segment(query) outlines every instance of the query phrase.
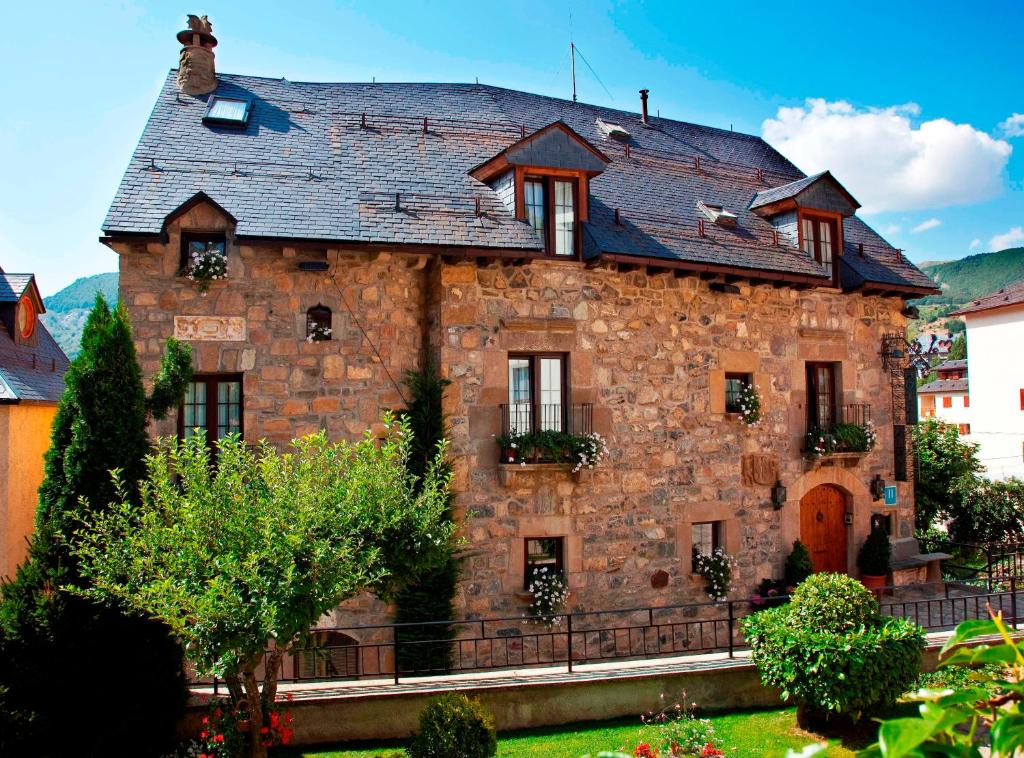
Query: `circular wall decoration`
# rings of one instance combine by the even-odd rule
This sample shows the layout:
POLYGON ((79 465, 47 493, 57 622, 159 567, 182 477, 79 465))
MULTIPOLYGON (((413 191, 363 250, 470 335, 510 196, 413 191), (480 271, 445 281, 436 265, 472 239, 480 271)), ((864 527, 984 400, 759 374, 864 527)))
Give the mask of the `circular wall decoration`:
POLYGON ((33 335, 36 325, 36 310, 32 302, 27 296, 23 296, 19 302, 18 306, 16 319, 17 323, 17 329, 23 339, 28 339, 33 335))

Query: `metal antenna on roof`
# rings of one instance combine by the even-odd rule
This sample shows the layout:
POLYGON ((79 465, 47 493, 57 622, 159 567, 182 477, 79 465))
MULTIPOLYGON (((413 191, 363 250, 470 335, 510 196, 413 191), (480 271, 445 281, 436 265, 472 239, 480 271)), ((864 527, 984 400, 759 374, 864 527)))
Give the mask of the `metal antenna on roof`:
POLYGON ((574 42, 570 41, 571 68, 572 84, 572 99, 574 103, 577 99, 575 65, 575 47, 574 42))

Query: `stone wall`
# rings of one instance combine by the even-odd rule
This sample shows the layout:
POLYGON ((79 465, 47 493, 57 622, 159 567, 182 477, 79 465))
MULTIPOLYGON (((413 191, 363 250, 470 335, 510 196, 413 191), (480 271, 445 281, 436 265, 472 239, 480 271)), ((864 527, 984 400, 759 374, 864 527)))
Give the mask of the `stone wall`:
MULTIPOLYGON (((912 484, 899 483, 899 507, 885 509, 867 491, 874 474, 893 480, 890 378, 879 362, 881 335, 904 328, 900 299, 738 282, 739 294, 715 292, 699 277, 586 267, 574 261, 535 261, 519 265, 299 247, 239 244, 229 221, 211 206, 199 205, 168 224, 168 243, 121 243, 121 289, 135 325, 137 348, 147 378, 157 370, 163 341, 175 332, 175 317, 230 317, 244 320, 244 340, 194 342, 196 371, 244 373, 245 438, 283 445, 293 437, 323 428, 333 437, 354 436, 378 422, 381 410, 403 406, 399 384, 406 370, 420 365, 425 344, 439 352, 444 372, 452 381, 447 397, 458 509, 466 518, 469 553, 457 605, 465 614, 517 614, 525 610, 523 538, 558 535, 565 539, 572 607, 581 610, 704 601, 702 582, 690 572, 691 523, 722 521, 725 548, 738 559, 734 597, 745 597, 762 578, 777 575, 800 529, 800 498, 819 483, 842 489, 852 521, 845 538, 850 571, 873 511, 891 511, 900 536, 912 527, 912 484), (609 439, 611 459, 579 480, 563 468, 509 466, 498 462, 499 404, 508 402, 508 352, 566 352, 569 362, 571 403, 593 403, 593 429, 609 439), (842 403, 870 403, 880 434, 878 449, 854 464, 809 467, 800 454, 806 426, 805 361, 833 361, 840 365, 842 403), (229 238, 228 278, 202 293, 178 272, 181 230, 223 229, 229 238), (764 420, 752 429, 724 410, 725 372, 752 373, 763 397, 764 420), (770 482, 743 484, 742 460, 759 454, 788 489, 789 500, 780 511, 770 505, 770 482), (306 343, 305 310, 320 303, 333 310, 333 340, 306 343), (328 272, 299 272, 298 263, 327 260, 328 272), (657 570, 669 574, 667 586, 654 590, 650 580, 657 570)), ((383 606, 368 601, 356 605, 375 614, 336 613, 332 623, 383 621, 383 606)), ((176 431, 171 419, 155 426, 160 435, 176 431)))

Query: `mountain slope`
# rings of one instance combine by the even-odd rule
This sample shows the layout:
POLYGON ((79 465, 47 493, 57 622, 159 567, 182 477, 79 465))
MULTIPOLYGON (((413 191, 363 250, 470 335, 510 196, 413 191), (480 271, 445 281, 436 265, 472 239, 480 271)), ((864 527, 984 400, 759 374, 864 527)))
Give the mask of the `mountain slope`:
POLYGON ((997 290, 1001 287, 1024 278, 1024 248, 1011 248, 1004 251, 974 255, 955 261, 921 264, 920 268, 942 288, 942 294, 921 299, 918 304, 953 304, 960 305, 997 290))
POLYGON ((118 273, 112 272, 81 278, 59 292, 43 299, 47 312, 40 317, 44 324, 67 355, 72 359, 77 355, 84 325, 88 314, 91 309, 97 292, 102 292, 109 303, 116 303, 118 296, 118 273))

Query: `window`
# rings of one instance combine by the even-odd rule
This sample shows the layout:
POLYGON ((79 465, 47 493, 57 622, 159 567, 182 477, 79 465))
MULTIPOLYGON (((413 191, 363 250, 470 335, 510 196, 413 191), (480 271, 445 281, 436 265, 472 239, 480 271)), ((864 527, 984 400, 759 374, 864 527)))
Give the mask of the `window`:
POLYGON ((962 435, 970 435, 970 424, 964 423, 958 424, 959 434, 962 435))
POLYGON ((1020 408, 1023 412, 1024 410, 1024 389, 1020 389, 1020 408))
POLYGON ((232 433, 243 434, 242 376, 238 375, 197 375, 187 387, 184 399, 179 411, 178 426, 179 437, 186 440, 195 434, 197 429, 205 433, 207 441, 212 442, 232 433))
POLYGON ((942 398, 942 408, 952 408, 952 396, 946 396, 942 398))
POLYGON ((296 674, 301 679, 359 677, 359 650, 357 641, 348 635, 336 632, 312 632, 308 645, 296 653, 296 674))
POLYGON ((253 102, 248 99, 230 98, 215 96, 211 98, 209 107, 203 119, 203 123, 227 126, 235 126, 244 127, 247 123, 253 102))
POLYGON ((888 535, 892 535, 892 518, 891 514, 886 514, 876 513, 871 515, 870 522, 871 530, 873 530, 877 527, 881 526, 888 535))
POLYGON ((332 340, 332 313, 330 309, 322 305, 317 305, 307 310, 306 329, 306 338, 307 342, 315 342, 332 340))
POLYGON ((963 399, 963 407, 965 408, 969 408, 970 406, 969 395, 965 395, 963 399))
POLYGON ((181 236, 180 269, 179 273, 183 274, 187 272, 194 257, 207 252, 219 253, 221 255, 226 255, 226 236, 221 233, 198 233, 184 232, 181 236))
POLYGON ((553 574, 558 574, 564 577, 564 539, 560 537, 539 537, 537 538, 527 538, 524 542, 525 556, 524 589, 528 590, 536 574, 540 573, 553 574))
POLYGON ((752 384, 752 380, 750 374, 742 373, 725 373, 725 409, 727 413, 741 413, 740 402, 741 392, 752 384))
POLYGON ((545 249, 548 253, 560 256, 571 256, 576 254, 576 180, 557 179, 553 177, 528 177, 523 184, 524 207, 527 221, 544 243, 545 249))
POLYGON ((835 280, 835 270, 834 261, 838 248, 839 237, 835 219, 807 216, 801 214, 800 237, 802 250, 823 266, 828 276, 835 280))
POLYGON ((23 340, 30 340, 34 333, 37 319, 35 306, 29 296, 25 295, 19 300, 16 311, 16 321, 17 331, 23 340))
POLYGON ((506 427, 509 432, 520 434, 528 432, 549 430, 560 431, 567 430, 567 385, 566 356, 562 354, 510 355, 508 361, 509 382, 508 417, 506 427))
POLYGON ((829 430, 835 425, 836 417, 836 386, 835 365, 831 363, 807 363, 808 422, 811 429, 829 430))
POLYGON ((693 523, 691 527, 692 559, 692 570, 696 572, 696 559, 701 555, 709 555, 717 548, 721 547, 721 521, 693 523))

